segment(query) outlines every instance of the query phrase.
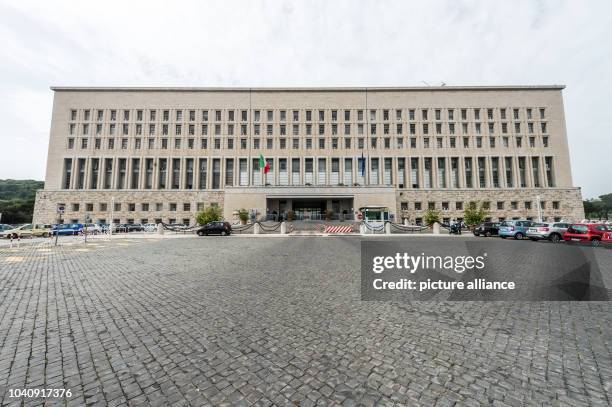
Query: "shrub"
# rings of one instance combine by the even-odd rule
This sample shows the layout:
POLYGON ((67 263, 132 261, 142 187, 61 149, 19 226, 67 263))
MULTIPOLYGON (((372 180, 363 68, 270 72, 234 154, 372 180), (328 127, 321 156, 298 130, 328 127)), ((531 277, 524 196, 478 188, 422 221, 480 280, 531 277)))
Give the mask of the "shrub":
POLYGON ((203 225, 214 221, 218 221, 222 219, 222 212, 220 207, 216 206, 210 206, 197 214, 196 221, 197 219, 198 224, 203 225))
POLYGON ((425 214, 424 217, 424 221, 428 227, 429 226, 430 226, 437 222, 440 223, 440 212, 434 209, 428 209, 425 214))
POLYGON ((249 217, 249 212, 245 209, 243 208, 238 211, 238 216, 241 221, 244 222, 248 221, 249 217))
POLYGON ((469 202, 464 211, 463 219, 464 223, 470 228, 472 228, 477 225, 478 225, 484 221, 488 215, 488 212, 484 204, 480 204, 477 202, 469 202))

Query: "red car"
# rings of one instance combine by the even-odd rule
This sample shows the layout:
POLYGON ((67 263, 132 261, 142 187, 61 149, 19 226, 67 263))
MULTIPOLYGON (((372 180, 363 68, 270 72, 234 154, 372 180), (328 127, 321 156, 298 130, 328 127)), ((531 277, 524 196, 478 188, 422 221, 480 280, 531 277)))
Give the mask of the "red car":
MULTIPOLYGON (((603 234, 602 238, 601 242, 612 246, 612 231, 610 231, 603 234)), ((608 225, 608 229, 611 230, 612 230, 612 226, 608 225)))
POLYGON ((601 224, 572 224, 562 238, 567 242, 590 242, 594 246, 599 246, 603 237, 607 232, 612 231, 611 227, 601 224))

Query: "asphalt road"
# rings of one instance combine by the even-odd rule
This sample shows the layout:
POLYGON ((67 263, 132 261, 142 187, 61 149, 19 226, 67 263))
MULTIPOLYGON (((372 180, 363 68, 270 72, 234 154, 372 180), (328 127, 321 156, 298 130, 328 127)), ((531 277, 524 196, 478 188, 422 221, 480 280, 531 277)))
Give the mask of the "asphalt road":
MULTIPOLYGON (((91 242, 86 246, 0 248, 0 403, 7 404, 41 405, 42 398, 10 398, 11 388, 70 388, 73 397, 49 400, 52 404, 83 405, 314 405, 507 406, 536 405, 608 406, 612 400, 611 309, 609 302, 406 302, 362 301, 360 295, 360 237, 289 237, 283 238, 211 237, 156 240, 134 239, 91 242)), ((507 241, 509 251, 546 243, 507 241)), ((612 251, 600 249, 597 256, 609 256, 612 251)), ((405 245, 418 238, 401 238, 405 245)), ((610 279, 608 268, 603 279, 610 279)))

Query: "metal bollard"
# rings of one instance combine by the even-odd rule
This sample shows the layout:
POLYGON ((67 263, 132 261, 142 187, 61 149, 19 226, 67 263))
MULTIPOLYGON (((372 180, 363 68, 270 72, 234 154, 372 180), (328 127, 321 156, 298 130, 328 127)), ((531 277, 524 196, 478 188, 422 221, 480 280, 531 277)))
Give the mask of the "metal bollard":
POLYGON ((253 228, 254 226, 254 234, 260 234, 260 224, 258 223, 254 223, 253 228))
POLYGON ((287 231, 286 222, 282 221, 284 222, 281 222, 280 230, 280 234, 285 235, 283 234, 287 234, 287 231))
POLYGON ((391 224, 390 222, 386 222, 385 225, 385 234, 390 235, 391 233, 391 224))
POLYGON ((163 225, 164 224, 160 223, 158 224, 157 225, 157 233, 158 235, 162 235, 164 234, 164 230, 163 225))

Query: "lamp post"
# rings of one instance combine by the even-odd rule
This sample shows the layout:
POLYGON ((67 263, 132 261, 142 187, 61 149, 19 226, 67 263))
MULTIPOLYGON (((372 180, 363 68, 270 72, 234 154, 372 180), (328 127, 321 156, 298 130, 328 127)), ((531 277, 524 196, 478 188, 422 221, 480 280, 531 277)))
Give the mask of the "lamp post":
POLYGON ((111 210, 110 214, 109 231, 109 237, 112 237, 112 232, 114 213, 115 200, 114 196, 112 197, 111 198, 111 210))

